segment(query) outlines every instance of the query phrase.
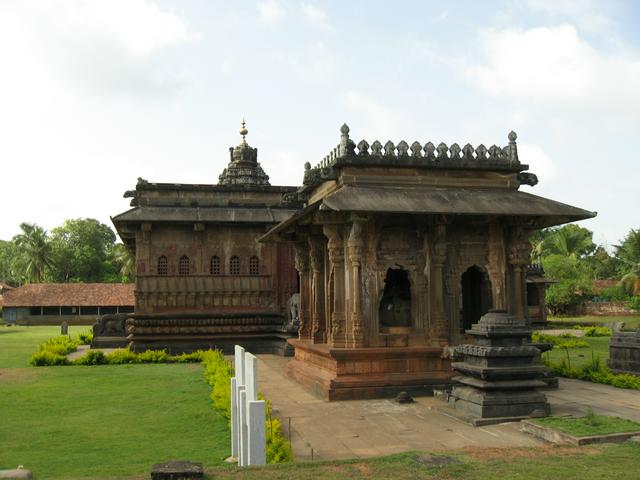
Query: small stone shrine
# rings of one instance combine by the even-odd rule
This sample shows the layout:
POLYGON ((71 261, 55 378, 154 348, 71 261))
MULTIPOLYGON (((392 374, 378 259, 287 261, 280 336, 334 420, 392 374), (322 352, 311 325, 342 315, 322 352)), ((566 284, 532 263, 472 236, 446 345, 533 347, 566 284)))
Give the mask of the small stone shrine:
POLYGON ((636 332, 615 331, 611 337, 610 348, 610 355, 607 363, 609 368, 616 373, 628 373, 640 375, 640 328, 636 332))
POLYGON ((465 332, 476 341, 472 344, 465 344, 457 347, 456 352, 463 357, 463 361, 452 363, 453 369, 461 375, 453 378, 459 385, 454 386, 448 402, 457 409, 472 418, 493 418, 537 416, 545 416, 549 414, 549 406, 544 394, 535 389, 547 386, 541 379, 547 369, 540 363, 540 350, 536 346, 524 344, 530 339, 531 330, 523 319, 519 320, 503 310, 491 310, 465 332))
MULTIPOLYGON (((509 145, 487 147, 441 143, 373 142, 351 140, 349 126, 342 125, 339 144, 314 168, 307 162, 302 186, 296 194, 305 207, 261 237, 261 241, 294 245, 299 276, 300 298, 298 338, 289 340, 296 354, 287 367, 287 373, 324 399, 331 400, 392 396, 402 390, 410 394, 429 391, 436 385, 451 382, 450 347, 468 343, 469 331, 489 309, 506 310, 519 330, 529 325, 525 277, 531 249, 528 237, 535 230, 595 216, 595 213, 520 191, 521 185, 535 186, 537 179, 519 159, 515 131, 508 134, 509 145)), ((535 347, 527 347, 508 358, 510 362, 533 362, 535 347)), ((487 346, 491 352, 496 338, 489 336, 487 346)))

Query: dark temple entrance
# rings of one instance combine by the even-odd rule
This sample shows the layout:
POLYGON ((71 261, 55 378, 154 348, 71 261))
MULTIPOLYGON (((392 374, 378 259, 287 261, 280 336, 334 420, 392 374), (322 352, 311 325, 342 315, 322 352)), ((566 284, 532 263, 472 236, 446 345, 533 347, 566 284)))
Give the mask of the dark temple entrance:
POLYGON ((388 268, 385 280, 385 285, 379 308, 379 318, 381 330, 385 330, 391 327, 411 327, 411 298, 410 283, 407 270, 399 268, 388 268))
POLYGON ((460 328, 462 333, 480 320, 480 319, 492 306, 491 286, 487 273, 475 266, 472 266, 463 273, 461 280, 461 303, 460 328))

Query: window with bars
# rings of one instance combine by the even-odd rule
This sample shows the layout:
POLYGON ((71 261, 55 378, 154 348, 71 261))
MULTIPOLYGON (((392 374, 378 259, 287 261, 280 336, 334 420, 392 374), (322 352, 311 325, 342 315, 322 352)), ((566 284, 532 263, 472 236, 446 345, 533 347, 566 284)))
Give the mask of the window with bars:
POLYGON ((258 257, 254 256, 252 256, 249 261, 249 274, 252 275, 258 275, 259 273, 259 261, 258 257))
POLYGON ((210 274, 213 275, 220 275, 221 273, 221 267, 220 258, 217 256, 212 256, 210 262, 210 274))
POLYGON ((178 271, 179 275, 189 275, 190 273, 190 262, 189 258, 185 255, 183 255, 179 260, 179 266, 178 271))
POLYGON ((232 275, 239 275, 240 273, 240 261, 239 257, 235 256, 230 257, 229 268, 229 273, 232 275))
POLYGON ((167 257, 163 255, 158 258, 157 270, 157 274, 160 275, 167 275, 168 273, 168 262, 167 257))

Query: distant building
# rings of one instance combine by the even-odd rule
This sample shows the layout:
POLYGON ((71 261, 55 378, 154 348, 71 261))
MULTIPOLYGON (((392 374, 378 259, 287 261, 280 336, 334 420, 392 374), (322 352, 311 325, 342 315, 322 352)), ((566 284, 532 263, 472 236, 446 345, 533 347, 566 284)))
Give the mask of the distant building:
POLYGON ((0 283, 0 310, 3 306, 3 297, 4 293, 12 289, 13 289, 13 287, 9 285, 2 283, 0 283))
POLYGON ((35 325, 57 325, 64 321, 70 324, 80 324, 89 325, 95 322, 99 315, 115 313, 132 313, 134 306, 134 284, 69 283, 66 284, 27 284, 19 287, 2 290, 3 314, 5 323, 11 323, 35 325))
POLYGON ((231 351, 237 342, 255 352, 285 352, 293 325, 291 301, 298 289, 293 247, 289 245, 261 244, 256 240, 270 229, 296 212, 301 205, 297 200, 297 187, 271 186, 268 178, 257 159, 257 149, 249 146, 245 139, 247 132, 244 123, 240 132, 243 138, 238 146, 230 148, 230 162, 219 177, 218 185, 154 183, 139 178, 135 190, 124 193, 133 208, 112 218, 120 237, 136 257, 135 310, 129 321, 129 337, 132 349, 166 348, 174 352, 213 347, 231 351))

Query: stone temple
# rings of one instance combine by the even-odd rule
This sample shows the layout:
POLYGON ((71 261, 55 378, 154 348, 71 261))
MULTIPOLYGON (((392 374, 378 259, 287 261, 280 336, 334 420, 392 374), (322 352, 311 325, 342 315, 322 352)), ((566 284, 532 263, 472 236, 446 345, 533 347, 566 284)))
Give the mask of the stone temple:
POLYGON ((293 246, 286 244, 260 244, 256 240, 268 230, 297 212, 302 205, 297 201, 296 187, 271 186, 268 177, 257 160, 257 149, 250 147, 245 138, 248 132, 243 123, 241 131, 242 141, 238 146, 229 149, 230 158, 228 166, 221 174, 217 185, 154 183, 139 178, 135 189, 124 194, 131 199, 131 210, 111 218, 122 240, 136 255, 135 312, 128 321, 128 338, 134 351, 165 348, 173 352, 191 351, 201 348, 218 348, 231 353, 234 344, 240 343, 253 352, 287 353, 287 340, 295 329, 295 302, 297 286, 293 246))
MULTIPOLYGON (((530 259, 529 234, 537 229, 593 217, 595 213, 520 191, 521 185, 536 185, 537 179, 519 159, 514 131, 509 134, 506 147, 484 146, 406 143, 351 141, 347 125, 342 126, 339 144, 313 168, 306 163, 303 184, 297 193, 304 207, 269 231, 260 241, 295 247, 295 264, 300 277, 300 327, 297 339, 288 340, 295 349, 295 357, 288 365, 288 374, 327 400, 351 399, 388 395, 400 390, 425 391, 438 384, 450 383, 453 374, 450 357, 451 347, 476 342, 470 330, 490 309, 504 313, 516 327, 520 344, 528 337, 522 330, 530 327, 525 276, 530 259)), ((520 357, 533 366, 537 360, 528 348, 520 357)), ((527 388, 539 385, 533 380, 525 381, 527 388)), ((486 344, 491 356, 495 342, 486 344)))
POLYGON ((538 229, 593 217, 594 213, 521 191, 521 185, 535 186, 537 179, 519 159, 515 132, 509 133, 506 147, 408 143, 352 141, 347 125, 341 127, 339 142, 314 168, 307 161, 301 188, 272 186, 257 160, 257 149, 248 146, 244 124, 241 143, 230 151, 230 160, 217 185, 152 184, 140 178, 130 196, 132 209, 112 218, 120 236, 136 256, 135 312, 127 322, 128 339, 133 349, 167 348, 174 352, 213 347, 229 351, 236 342, 253 352, 296 353, 287 368, 288 374, 328 401, 391 395, 398 391, 429 392, 435 385, 450 384, 455 374, 464 386, 452 392, 475 414, 497 414, 496 402, 516 397, 521 406, 507 413, 526 416, 529 408, 545 411, 545 399, 534 393, 540 373, 538 349, 528 344, 532 322, 544 322, 544 277, 531 277, 529 234, 538 229), (502 386, 511 390, 500 396, 487 391, 502 386), (517 365, 526 366, 526 375, 518 377, 517 365), (462 359, 452 362, 457 347, 462 359))

